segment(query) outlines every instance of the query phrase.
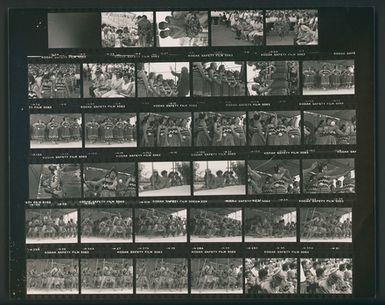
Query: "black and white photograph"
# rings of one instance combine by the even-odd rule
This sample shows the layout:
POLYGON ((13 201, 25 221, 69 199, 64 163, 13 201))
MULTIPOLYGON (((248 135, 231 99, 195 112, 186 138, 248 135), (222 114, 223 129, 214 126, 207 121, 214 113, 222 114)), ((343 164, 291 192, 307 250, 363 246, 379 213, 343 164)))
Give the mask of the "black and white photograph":
POLYGON ((191 196, 191 164, 187 161, 173 161, 171 162, 163 161, 161 162, 142 162, 138 163, 139 191, 139 197, 144 197, 191 196))
POLYGON ((237 61, 233 62, 229 61, 224 61, 222 62, 194 62, 192 67, 193 71, 193 96, 207 96, 211 97, 230 96, 246 96, 245 85, 245 63, 242 61, 237 61))
POLYGON ((221 146, 225 147, 234 146, 246 146, 246 112, 200 112, 194 113, 194 146, 199 147, 221 146))
POLYGON ((80 164, 29 164, 29 199, 54 199, 77 198, 81 198, 81 173, 80 164))
POLYGON ((297 294, 297 258, 245 258, 245 280, 246 294, 297 294))
POLYGON ((34 149, 57 148, 82 148, 82 118, 81 114, 67 113, 69 114, 30 114, 30 148, 34 149))
POLYGON ((240 258, 193 258, 191 261, 191 294, 243 294, 243 260, 240 258))
POLYGON ((89 163, 83 165, 83 184, 84 198, 119 198, 136 197, 137 184, 135 163, 131 162, 123 163, 116 162, 114 163, 89 163))
POLYGON ((222 242, 226 243, 231 242, 242 242, 242 208, 208 208, 200 209, 192 208, 190 211, 190 220, 189 224, 190 228, 190 242, 222 242))
POLYGON ((80 239, 81 243, 130 243, 134 240, 132 238, 133 230, 132 210, 127 208, 85 208, 80 210, 80 239))
POLYGON ((352 242, 352 208, 335 207, 331 208, 300 208, 300 242, 352 242))
POLYGON ((351 95, 355 94, 355 69, 354 60, 350 59, 345 60, 327 60, 307 61, 303 61, 302 71, 303 83, 303 95, 351 95))
POLYGON ((300 167, 299 160, 289 159, 291 160, 274 160, 273 158, 266 160, 252 160, 248 161, 248 195, 257 195, 264 194, 262 195, 291 194, 300 194, 300 167))
POLYGON ((53 99, 76 98, 80 98, 80 64, 49 63, 43 63, 39 64, 28 64, 28 99, 53 99))
POLYGON ((301 145, 301 116, 300 111, 258 111, 248 112, 248 138, 250 146, 276 146, 280 145, 284 146, 295 145, 301 145))
POLYGON ((187 208, 140 208, 135 210, 135 242, 140 243, 160 243, 165 242, 169 243, 182 242, 187 242, 187 208))
POLYGON ((101 42, 103 48, 121 48, 140 47, 145 48, 154 46, 154 35, 153 20, 154 18, 152 10, 145 12, 101 12, 101 42))
POLYGON ((261 61, 257 62, 247 62, 247 96, 287 96, 298 95, 300 94, 299 85, 299 65, 298 61, 261 61))
POLYGON ((209 22, 208 11, 156 11, 157 33, 156 45, 159 47, 205 47, 209 46, 209 22))
POLYGON ((85 127, 85 147, 89 148, 134 147, 137 147, 137 120, 136 113, 86 113, 84 125, 85 127))
POLYGON ((105 258, 94 258, 86 259, 84 258, 80 260, 81 274, 81 294, 133 294, 133 259, 105 258))
POLYGON ((149 259, 136 259, 136 294, 188 294, 188 270, 187 259, 183 258, 153 258, 149 259))
POLYGON ((27 289, 26 290, 27 295, 42 295, 75 294, 79 294, 79 272, 78 259, 27 259, 26 274, 27 275, 26 282, 27 289))
POLYGON ((135 63, 87 63, 83 65, 83 98, 130 98, 135 97, 135 63))
POLYGON ((194 192, 194 196, 214 196, 237 195, 246 195, 246 172, 245 161, 235 160, 225 160, 221 161, 193 161, 194 192))
POLYGON ((263 44, 264 29, 263 11, 261 10, 228 10, 224 11, 211 11, 211 46, 262 46, 263 44))
POLYGON ((297 218, 296 208, 286 207, 275 207, 273 208, 245 208, 244 213, 244 218, 245 242, 296 242, 297 240, 296 236, 297 218))
POLYGON ((53 244, 78 243, 78 214, 77 209, 26 209, 26 244, 53 244))
POLYGON ((352 294, 353 284, 353 266, 351 258, 302 258, 300 268, 300 294, 352 294))
POLYGON ((192 143, 192 121, 190 112, 163 112, 159 113, 139 113, 139 139, 140 147, 191 147, 192 143))
POLYGON ((266 30, 266 45, 271 46, 318 45, 318 10, 306 9, 297 9, 295 10, 266 10, 265 14, 266 30))
POLYGON ((355 164, 354 159, 344 158, 346 159, 307 159, 302 161, 303 173, 303 189, 304 193, 311 193, 315 194, 320 193, 328 194, 347 193, 355 193, 355 164))
POLYGON ((151 63, 137 63, 137 97, 190 97, 190 62, 159 62, 157 63, 153 62, 151 63))

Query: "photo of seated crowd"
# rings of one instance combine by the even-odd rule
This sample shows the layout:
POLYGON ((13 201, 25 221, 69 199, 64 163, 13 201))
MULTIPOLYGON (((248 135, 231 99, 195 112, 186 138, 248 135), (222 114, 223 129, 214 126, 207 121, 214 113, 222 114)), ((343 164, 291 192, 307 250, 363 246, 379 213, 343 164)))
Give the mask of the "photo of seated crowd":
POLYGON ((248 131, 249 145, 252 146, 289 145, 301 145, 301 115, 299 111, 276 111, 272 112, 260 111, 248 112, 248 131))
POLYGON ((98 258, 87 259, 83 258, 80 262, 81 270, 81 294, 133 294, 133 263, 132 259, 124 259, 110 258, 106 259, 98 258))
POLYGON ((155 46, 154 45, 153 12, 149 11, 150 12, 101 12, 101 39, 103 48, 119 48, 142 47, 142 48, 155 46))
POLYGON ((30 114, 30 148, 34 149, 55 148, 82 148, 82 118, 81 114, 67 113, 69 114, 30 114))
POLYGON ((191 147, 191 131, 192 127, 191 114, 190 112, 163 112, 159 113, 139 113, 139 139, 140 147, 191 147))
POLYGON ((149 259, 138 259, 136 267, 136 294, 186 294, 188 291, 188 269, 187 260, 183 258, 153 258, 149 259))
POLYGON ((242 294, 243 290, 243 261, 239 258, 193 258, 191 261, 191 293, 196 294, 242 294))
POLYGON ((187 242, 187 210, 183 208, 145 208, 140 209, 136 209, 135 224, 135 242, 167 242, 171 243, 178 242, 187 242))
POLYGON ((297 258, 245 258, 245 274, 246 294, 297 294, 297 258))
POLYGON ((352 269, 353 271, 352 258, 302 258, 300 266, 300 294, 352 294, 353 282, 352 269))
POLYGON ((77 233, 78 235, 78 214, 76 209, 27 209, 25 214, 26 220, 26 244, 33 244, 74 243, 78 243, 77 233))
POLYGON ((137 97, 186 97, 190 96, 190 85, 189 62, 163 62, 159 63, 137 63, 137 97))
POLYGON ((245 161, 235 160, 227 160, 225 161, 194 161, 193 164, 194 190, 194 196, 209 196, 242 195, 246 195, 246 174, 245 161))
POLYGON ((75 64, 50 63, 48 64, 28 64, 28 99, 49 99, 72 98, 80 98, 80 64, 75 64))
POLYGON ((136 113, 85 113, 85 148, 108 147, 137 147, 137 142, 136 113))
POLYGON ((156 41, 156 45, 160 47, 203 47, 209 45, 209 38, 208 32, 209 24, 208 11, 161 11, 156 12, 157 32, 156 41))
POLYGON ((298 61, 261 61, 257 62, 247 62, 247 94, 250 96, 284 96, 299 95, 299 65, 298 61))
POLYGON ((351 95, 355 94, 355 69, 354 60, 348 60, 327 60, 307 61, 303 61, 302 73, 303 81, 303 95, 351 95))
POLYGON ((246 116, 245 112, 199 112, 194 114, 194 145, 197 147, 222 146, 226 147, 231 146, 246 146, 246 123, 245 125, 246 116))
POLYGON ((29 199, 54 199, 56 200, 66 198, 81 198, 81 175, 80 164, 29 164, 29 199))
POLYGON ((83 186, 84 198, 120 198, 137 197, 137 186, 135 168, 135 163, 131 162, 132 163, 100 163, 84 164, 83 171, 83 186))
POLYGON ((191 181, 190 177, 191 173, 191 167, 190 162, 180 161, 175 161, 171 162, 142 162, 138 163, 139 179, 139 197, 156 197, 179 196, 191 196, 191 181))
POLYGON ((301 208, 300 213, 301 217, 300 230, 300 242, 352 242, 352 208, 340 208, 335 207, 333 208, 301 208))
POLYGON ((131 63, 88 63, 83 65, 83 98, 126 98, 135 97, 135 64, 131 63))
POLYGON ((277 45, 318 45, 318 10, 302 9, 298 10, 266 10, 265 14, 266 30, 266 45, 270 46, 277 45))
POLYGON ((263 10, 230 10, 226 11, 211 11, 211 46, 261 46, 263 43, 264 30, 263 32, 263 10))
POLYGON ((297 213, 295 208, 285 208, 281 207, 279 208, 245 208, 244 214, 245 216, 244 224, 245 236, 245 242, 296 242, 297 213))
POLYGON ((78 259, 54 259, 27 259, 26 274, 26 294, 28 295, 75 294, 79 294, 79 274, 78 259))
POLYGON ((344 193, 355 193, 355 170, 354 159, 347 159, 309 159, 303 160, 303 189, 304 193, 320 194, 321 193, 327 194, 344 193))
POLYGON ((242 210, 238 208, 216 208, 194 209, 196 208, 190 210, 190 220, 189 224, 190 228, 190 242, 242 242, 242 210))
POLYGON ((193 96, 208 96, 212 97, 217 96, 245 96, 245 64, 241 61, 232 62, 228 61, 221 62, 193 62, 193 96))
POLYGON ((272 158, 268 160, 252 160, 248 161, 248 195, 258 195, 263 194, 263 195, 292 194, 300 194, 300 167, 299 160, 273 160, 272 158))
POLYGON ((133 227, 132 210, 125 208, 83 208, 80 213, 81 217, 80 226, 81 229, 80 238, 81 243, 127 243, 132 242, 133 227))
POLYGON ((304 111, 304 141, 306 145, 356 145, 356 110, 345 110, 326 110, 304 111))

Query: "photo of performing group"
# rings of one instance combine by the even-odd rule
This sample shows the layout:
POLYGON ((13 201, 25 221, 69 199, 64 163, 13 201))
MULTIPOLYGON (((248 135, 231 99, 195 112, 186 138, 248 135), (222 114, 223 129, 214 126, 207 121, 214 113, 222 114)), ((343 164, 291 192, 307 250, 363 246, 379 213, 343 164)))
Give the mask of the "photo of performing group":
POLYGON ((249 112, 248 117, 248 131, 249 145, 252 146, 291 145, 301 145, 301 116, 300 111, 277 111, 273 112, 259 111, 249 112))
POLYGON ((231 242, 242 242, 242 210, 238 208, 214 208, 196 209, 194 208, 190 210, 190 242, 222 242, 226 243, 231 242))
POLYGON ((81 259, 80 263, 81 269, 81 294, 133 294, 133 264, 132 259, 104 258, 97 258, 95 259, 81 259))
POLYGON ((355 94, 355 67, 353 59, 348 59, 346 60, 327 60, 307 61, 303 61, 302 73, 303 77, 303 95, 351 95, 355 94))
POLYGON ((82 118, 81 114, 67 113, 69 114, 30 114, 30 148, 33 149, 58 148, 82 148, 82 118))
POLYGON ((245 122, 246 116, 246 112, 200 112, 198 113, 194 113, 194 146, 199 147, 220 146, 224 147, 235 146, 246 146, 246 127, 245 122))
POLYGON ((258 62, 247 62, 247 94, 250 96, 285 96, 298 95, 300 94, 299 87, 299 61, 260 61, 258 62))
POLYGON ((332 194, 341 193, 355 193, 355 170, 354 159, 345 158, 347 159, 316 159, 318 160, 307 159, 302 161, 303 173, 303 192, 306 193, 332 194))
POLYGON ((353 282, 353 266, 351 258, 302 258, 300 266, 300 294, 352 294, 353 282))
POLYGON ((157 33, 157 40, 156 45, 160 47, 204 47, 209 45, 208 33, 209 31, 209 22, 208 11, 156 11, 157 33))
POLYGON ((245 258, 245 276, 246 294, 297 294, 297 258, 245 258))
POLYGON ((133 227, 132 214, 132 210, 125 208, 85 208, 80 211, 81 218, 80 227, 81 231, 80 236, 80 243, 127 243, 132 242, 133 227))
POLYGON ((103 48, 119 48, 142 47, 142 48, 154 46, 153 12, 149 11, 150 12, 101 12, 101 39, 103 48))
POLYGON ((356 110, 349 110, 345 109, 343 110, 326 110, 304 111, 304 141, 306 145, 356 145, 356 110))
POLYGON ((83 169, 83 186, 84 198, 119 198, 136 197, 136 187, 137 189, 135 163, 96 163, 84 164, 83 169))
POLYGON ((191 261, 191 294, 241 294, 243 291, 243 260, 239 258, 193 258, 191 261))
POLYGON ((248 195, 264 194, 268 195, 283 194, 300 194, 300 167, 299 160, 274 160, 272 158, 268 160, 252 160, 248 161, 248 195))
POLYGON ((136 294, 186 294, 188 291, 188 270, 187 259, 181 258, 153 258, 149 259, 138 259, 136 267, 136 294))
POLYGON ((281 207, 277 208, 245 208, 244 214, 245 220, 244 219, 245 242, 296 242, 297 214, 295 208, 288 208, 281 207))
POLYGON ((241 61, 232 62, 228 61, 222 62, 193 62, 193 96, 208 96, 212 97, 217 96, 245 96, 245 63, 241 61))
POLYGON ((229 160, 225 161, 193 161, 194 192, 194 196, 214 196, 237 195, 246 195, 246 172, 245 161, 235 160, 229 160))
POLYGON ((191 147, 191 134, 192 126, 191 113, 187 112, 164 112, 160 113, 139 113, 139 147, 191 147))
POLYGON ((80 98, 80 65, 76 64, 46 63, 42 64, 28 64, 28 99, 51 99, 74 98, 80 98))
POLYGON ((304 9, 298 9, 296 10, 266 10, 265 14, 266 30, 266 46, 279 46, 302 45, 318 45, 318 10, 304 9))
POLYGON ((38 295, 65 294, 79 294, 79 274, 78 259, 27 259, 26 268, 26 291, 27 295, 38 295))
POLYGON ((190 162, 179 161, 168 162, 164 161, 162 162, 140 162, 138 165, 139 189, 139 197, 156 197, 179 196, 191 196, 191 167, 190 162))
POLYGON ((85 148, 121 147, 137 147, 136 113, 85 113, 85 148))
POLYGON ((262 10, 229 10, 225 11, 211 11, 211 46, 261 46, 263 42, 264 31, 263 26, 264 23, 262 10))
POLYGON ((83 98, 126 98, 135 97, 135 64, 131 63, 88 63, 83 65, 83 98))
POLYGON ((136 210, 135 221, 135 242, 151 243, 170 242, 168 243, 181 242, 187 242, 187 209, 183 208, 142 208, 136 210))
POLYGON ((78 243, 78 214, 76 209, 28 209, 25 214, 26 224, 26 244, 43 244, 58 243, 62 244, 67 243, 78 243))

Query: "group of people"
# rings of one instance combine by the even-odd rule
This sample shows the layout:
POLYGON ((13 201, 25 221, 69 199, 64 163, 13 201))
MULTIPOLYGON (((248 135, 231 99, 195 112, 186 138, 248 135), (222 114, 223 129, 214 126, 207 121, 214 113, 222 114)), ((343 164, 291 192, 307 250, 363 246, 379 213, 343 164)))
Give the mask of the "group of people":
POLYGON ((243 63, 239 63, 240 69, 227 69, 225 65, 214 62, 193 62, 193 92, 194 96, 245 96, 245 84, 244 67, 243 63))
POLYGON ((159 175, 159 173, 157 169, 153 170, 152 174, 149 180, 150 184, 145 186, 144 185, 142 190, 159 190, 167 188, 185 185, 185 177, 177 171, 173 171, 167 172, 167 170, 163 170, 159 175))
POLYGON ((205 172, 203 179, 203 189, 208 189, 206 190, 212 189, 223 188, 227 186, 238 185, 240 184, 240 180, 238 176, 236 175, 234 171, 230 170, 224 170, 226 171, 218 170, 214 175, 210 169, 206 169, 205 172))
POLYGON ((340 216, 334 216, 326 215, 319 214, 321 215, 316 215, 311 218, 309 216, 301 225, 301 238, 305 239, 309 239, 318 238, 328 240, 332 239, 345 238, 352 238, 352 223, 351 219, 347 218, 342 221, 340 216))
POLYGON ((67 98, 73 98, 80 97, 80 69, 79 65, 71 64, 28 64, 28 98, 33 99, 67 98))
POLYGON ((274 219, 267 217, 264 215, 256 215, 255 217, 251 218, 245 220, 245 231, 247 236, 251 236, 261 238, 273 238, 296 237, 296 223, 293 221, 287 222, 286 223, 284 219, 280 219, 274 216, 274 219))

